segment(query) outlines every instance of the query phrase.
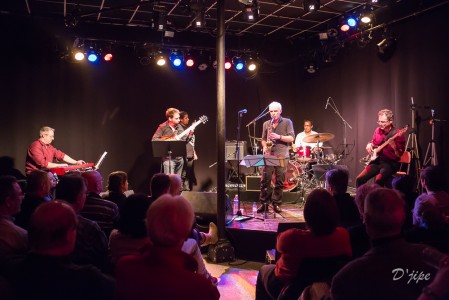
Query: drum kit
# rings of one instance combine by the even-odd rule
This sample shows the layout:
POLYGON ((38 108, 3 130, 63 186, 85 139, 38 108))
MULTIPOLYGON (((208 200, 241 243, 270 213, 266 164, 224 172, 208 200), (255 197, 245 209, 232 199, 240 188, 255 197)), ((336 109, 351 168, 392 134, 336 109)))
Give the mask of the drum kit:
POLYGON ((335 164, 339 161, 339 157, 335 153, 325 154, 324 155, 325 149, 331 149, 331 147, 320 146, 320 143, 326 142, 331 140, 334 138, 334 134, 328 133, 318 133, 309 135, 303 138, 302 142, 307 143, 316 143, 316 145, 313 149, 309 146, 302 146, 297 148, 295 153, 291 156, 288 164, 284 182, 284 191, 291 191, 298 187, 302 189, 313 189, 320 186, 320 184, 313 174, 312 165, 317 164, 335 164))

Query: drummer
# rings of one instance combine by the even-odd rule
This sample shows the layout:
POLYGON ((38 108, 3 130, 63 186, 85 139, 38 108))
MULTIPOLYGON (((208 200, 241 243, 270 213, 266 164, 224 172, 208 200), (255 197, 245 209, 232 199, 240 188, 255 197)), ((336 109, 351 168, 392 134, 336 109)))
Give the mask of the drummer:
MULTIPOLYGON (((304 131, 300 132, 296 137, 295 142, 293 145, 293 151, 296 152, 301 146, 304 152, 303 156, 304 155, 306 155, 305 152, 305 148, 308 147, 311 149, 316 152, 320 150, 317 147, 317 143, 309 143, 302 141, 305 137, 313 134, 317 134, 317 132, 313 131, 313 122, 310 120, 305 120, 304 123, 304 131)), ((322 147, 322 142, 318 142, 318 147, 322 147)))

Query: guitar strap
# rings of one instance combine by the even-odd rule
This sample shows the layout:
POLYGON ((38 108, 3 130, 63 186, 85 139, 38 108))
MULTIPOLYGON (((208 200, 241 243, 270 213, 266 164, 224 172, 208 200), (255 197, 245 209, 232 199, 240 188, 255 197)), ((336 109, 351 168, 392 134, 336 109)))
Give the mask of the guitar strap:
POLYGON ((388 140, 390 138, 396 133, 396 131, 395 127, 392 127, 392 128, 389 133, 385 136, 383 141, 382 144, 388 140))

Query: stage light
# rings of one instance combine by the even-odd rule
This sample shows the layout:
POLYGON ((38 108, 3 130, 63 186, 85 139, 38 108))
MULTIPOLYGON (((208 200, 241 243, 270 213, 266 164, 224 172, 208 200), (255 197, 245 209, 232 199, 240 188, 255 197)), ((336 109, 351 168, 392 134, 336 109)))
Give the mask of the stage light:
POLYGON ((174 67, 178 67, 182 66, 183 59, 181 54, 175 51, 170 54, 170 60, 172 64, 174 67))
POLYGON ((249 22, 253 22, 257 19, 259 18, 259 5, 257 1, 258 0, 253 0, 255 1, 251 1, 251 4, 245 5, 242 10, 242 14, 244 19, 249 22))
POLYGON ((353 17, 349 17, 346 22, 350 27, 355 27, 357 24, 357 20, 353 17))
POLYGON ((106 53, 103 57, 104 61, 110 62, 111 60, 112 62, 113 57, 114 56, 110 53, 106 53))
POLYGON ((206 71, 210 63, 210 59, 209 55, 206 54, 202 52, 201 51, 197 59, 198 61, 198 69, 201 71, 206 71))
POLYGON ((166 58, 163 54, 159 52, 155 57, 156 64, 159 66, 164 66, 166 63, 166 58))
POLYGON ((187 54, 185 57, 185 63, 187 67, 193 67, 195 64, 195 62, 193 58, 190 54, 187 54))
POLYGON ((98 59, 98 55, 96 53, 92 52, 91 52, 89 53, 88 54, 88 58, 87 56, 88 61, 92 62, 96 62, 98 59))
POLYGON ((248 71, 252 72, 256 70, 257 68, 257 63, 253 58, 249 57, 246 62, 247 67, 248 71))
POLYGON ((372 22, 374 18, 373 9, 373 7, 371 6, 367 6, 363 8, 360 15, 360 21, 365 24, 368 24, 372 22))
POLYGON ((236 71, 240 71, 244 69, 245 63, 244 65, 244 60, 240 57, 239 56, 235 56, 233 59, 233 64, 236 71))
POLYGON ((189 5, 189 7, 193 16, 192 23, 192 24, 194 28, 201 28, 205 27, 205 5, 204 0, 190 0, 189 5))
POLYGON ((84 60, 85 56, 83 52, 79 50, 75 52, 74 55, 75 60, 80 61, 84 60))
POLYGON ((313 12, 319 10, 320 6, 320 1, 318 0, 304 0, 303 5, 304 10, 308 13, 311 12, 313 12))
POLYGON ((231 60, 229 58, 225 58, 225 69, 227 70, 231 69, 232 65, 231 60))

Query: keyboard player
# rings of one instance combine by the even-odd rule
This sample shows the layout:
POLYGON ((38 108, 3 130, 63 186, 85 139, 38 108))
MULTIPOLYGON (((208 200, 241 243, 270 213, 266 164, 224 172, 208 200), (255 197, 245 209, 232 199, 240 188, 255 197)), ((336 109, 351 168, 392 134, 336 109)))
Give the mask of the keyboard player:
POLYGON ((40 129, 40 137, 29 146, 27 151, 26 164, 25 168, 27 174, 34 170, 43 169, 47 169, 59 167, 67 167, 68 164, 79 165, 86 164, 85 160, 76 160, 72 158, 63 152, 55 148, 51 144, 54 139, 54 135, 55 129, 45 126, 40 129), (57 162, 53 162, 55 159, 57 162))

